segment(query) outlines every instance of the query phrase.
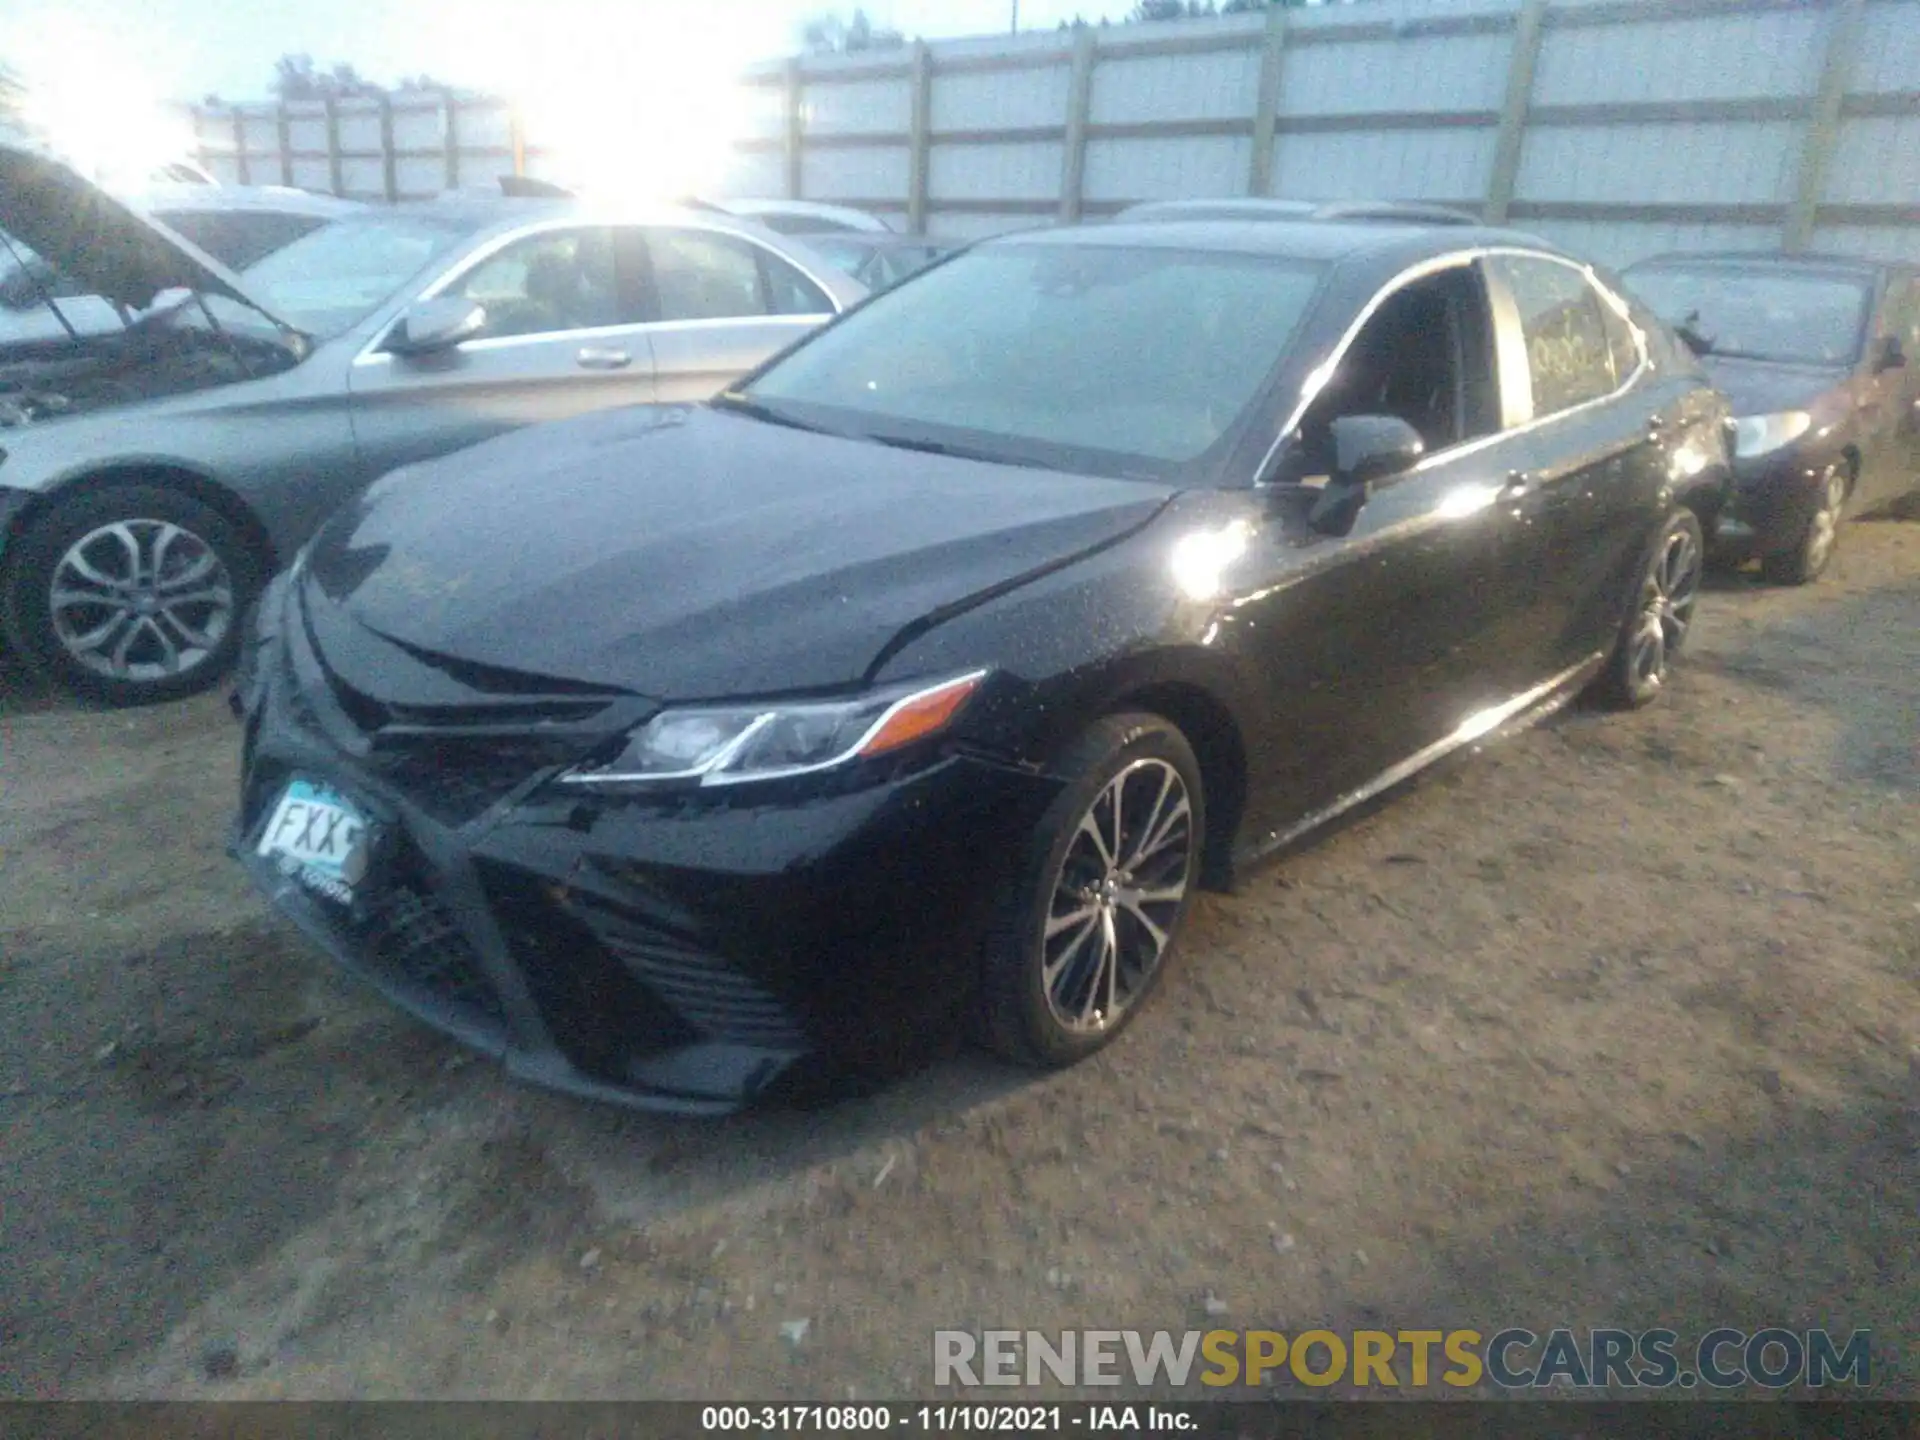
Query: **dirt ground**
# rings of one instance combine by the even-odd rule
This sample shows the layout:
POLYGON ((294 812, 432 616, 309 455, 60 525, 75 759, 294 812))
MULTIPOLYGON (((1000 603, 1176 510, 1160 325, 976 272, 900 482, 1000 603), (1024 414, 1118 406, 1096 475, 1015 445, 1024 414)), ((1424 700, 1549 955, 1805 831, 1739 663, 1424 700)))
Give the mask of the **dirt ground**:
POLYGON ((340 978, 261 907, 223 853, 237 738, 218 698, 130 714, 93 714, 14 687, 0 744, 0 1396, 896 1397, 929 1393, 935 1327, 1128 1328, 1599 1324, 1872 1327, 1877 1380, 1913 1394, 1920 1219, 1920 523, 1853 525, 1829 579, 1800 592, 1726 579, 1704 601, 1693 650, 1661 705, 1628 717, 1576 711, 1446 768, 1227 897, 1204 901, 1176 973, 1122 1043, 1074 1072, 1038 1079, 966 1057, 837 1108, 692 1124, 591 1107, 512 1086, 340 978))

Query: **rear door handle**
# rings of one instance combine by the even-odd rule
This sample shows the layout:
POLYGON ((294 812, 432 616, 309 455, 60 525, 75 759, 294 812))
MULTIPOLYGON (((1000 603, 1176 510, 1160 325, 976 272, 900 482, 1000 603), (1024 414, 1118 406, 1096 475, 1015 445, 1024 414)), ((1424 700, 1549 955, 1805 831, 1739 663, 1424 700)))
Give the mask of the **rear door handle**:
POLYGON ((1504 501, 1518 500, 1533 491, 1535 482, 1534 477, 1528 473, 1518 470, 1509 471, 1500 493, 1500 499, 1504 501))
POLYGON ((624 368, 631 364, 632 357, 628 351, 608 348, 587 347, 579 350, 576 356, 576 363, 583 369, 615 370, 624 368))
POLYGON ((1649 417, 1646 427, 1647 437, 1651 440, 1658 440, 1666 432, 1667 424, 1663 416, 1657 413, 1649 417))

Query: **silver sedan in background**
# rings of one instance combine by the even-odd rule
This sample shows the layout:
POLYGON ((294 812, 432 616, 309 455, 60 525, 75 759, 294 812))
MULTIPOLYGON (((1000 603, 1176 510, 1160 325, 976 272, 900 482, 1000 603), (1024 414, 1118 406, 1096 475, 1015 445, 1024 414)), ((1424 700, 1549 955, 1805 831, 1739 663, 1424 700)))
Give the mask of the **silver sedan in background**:
POLYGON ((571 200, 460 197, 349 216, 283 247, 238 277, 179 235, 107 196, 67 168, 34 151, 0 148, 0 225, 89 291, 144 314, 118 334, 83 337, 32 360, 0 366, 0 630, 9 648, 80 693, 111 704, 137 703, 189 694, 216 682, 238 652, 241 613, 253 593, 334 509, 384 472, 528 424, 604 407, 704 399, 868 293, 826 260, 752 222, 694 209, 602 209, 571 200))

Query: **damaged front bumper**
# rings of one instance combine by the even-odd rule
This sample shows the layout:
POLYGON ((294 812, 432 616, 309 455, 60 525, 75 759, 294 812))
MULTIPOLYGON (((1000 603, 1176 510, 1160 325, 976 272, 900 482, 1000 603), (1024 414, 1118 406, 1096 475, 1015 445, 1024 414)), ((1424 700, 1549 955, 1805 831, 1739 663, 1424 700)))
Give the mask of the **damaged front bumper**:
MULTIPOLYGON (((776 1096, 806 1094, 852 1075, 898 1074, 970 1028, 978 951, 1000 889, 1058 782, 958 754, 864 785, 674 799, 588 795, 550 783, 565 762, 533 763, 505 752, 494 774, 448 759, 399 770, 360 752, 354 721, 333 699, 310 639, 296 623, 279 632, 271 615, 235 696, 245 727, 241 805, 230 848, 271 902, 321 948, 417 1019, 502 1063, 514 1077, 577 1096, 654 1110, 713 1115, 776 1096), (326 897, 258 852, 269 817, 295 777, 328 786, 368 819, 374 839, 349 903, 326 897)), ((262 602, 296 612, 276 586, 262 602)))

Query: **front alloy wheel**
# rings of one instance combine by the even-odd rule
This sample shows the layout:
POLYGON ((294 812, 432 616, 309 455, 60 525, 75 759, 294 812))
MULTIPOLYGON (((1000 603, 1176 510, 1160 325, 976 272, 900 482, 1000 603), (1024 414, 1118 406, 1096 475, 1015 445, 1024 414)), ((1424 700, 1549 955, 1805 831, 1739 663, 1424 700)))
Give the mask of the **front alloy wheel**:
POLYGON ((1012 884, 987 952, 984 982, 989 1038, 996 1050, 1023 1063, 1052 1066, 1070 1064, 1108 1043, 1128 1022, 1161 975, 1196 888, 1204 829, 1203 795, 1197 761, 1180 731, 1156 716, 1122 715, 1099 721, 1064 755, 1061 770, 1072 778, 1036 831, 1023 871, 1012 884))
POLYGON ((1835 548, 1849 488, 1848 471, 1844 465, 1835 462, 1821 476, 1816 507, 1794 548, 1762 557, 1762 577, 1774 584, 1805 584, 1816 580, 1827 568, 1835 548))
POLYGON ((253 551, 226 516, 175 489, 142 483, 109 486, 58 497, 31 521, 8 553, 0 584, 0 619, 7 641, 32 662, 77 693, 111 704, 138 704, 186 696, 210 686, 229 668, 238 650, 242 615, 255 587, 258 565, 253 551))
POLYGON ((112 683, 140 685, 181 675, 202 666, 218 651, 235 622, 236 598, 232 577, 218 553, 200 536, 166 520, 133 518, 104 525, 78 538, 58 560, 49 589, 49 612, 54 635, 74 664, 112 683))

